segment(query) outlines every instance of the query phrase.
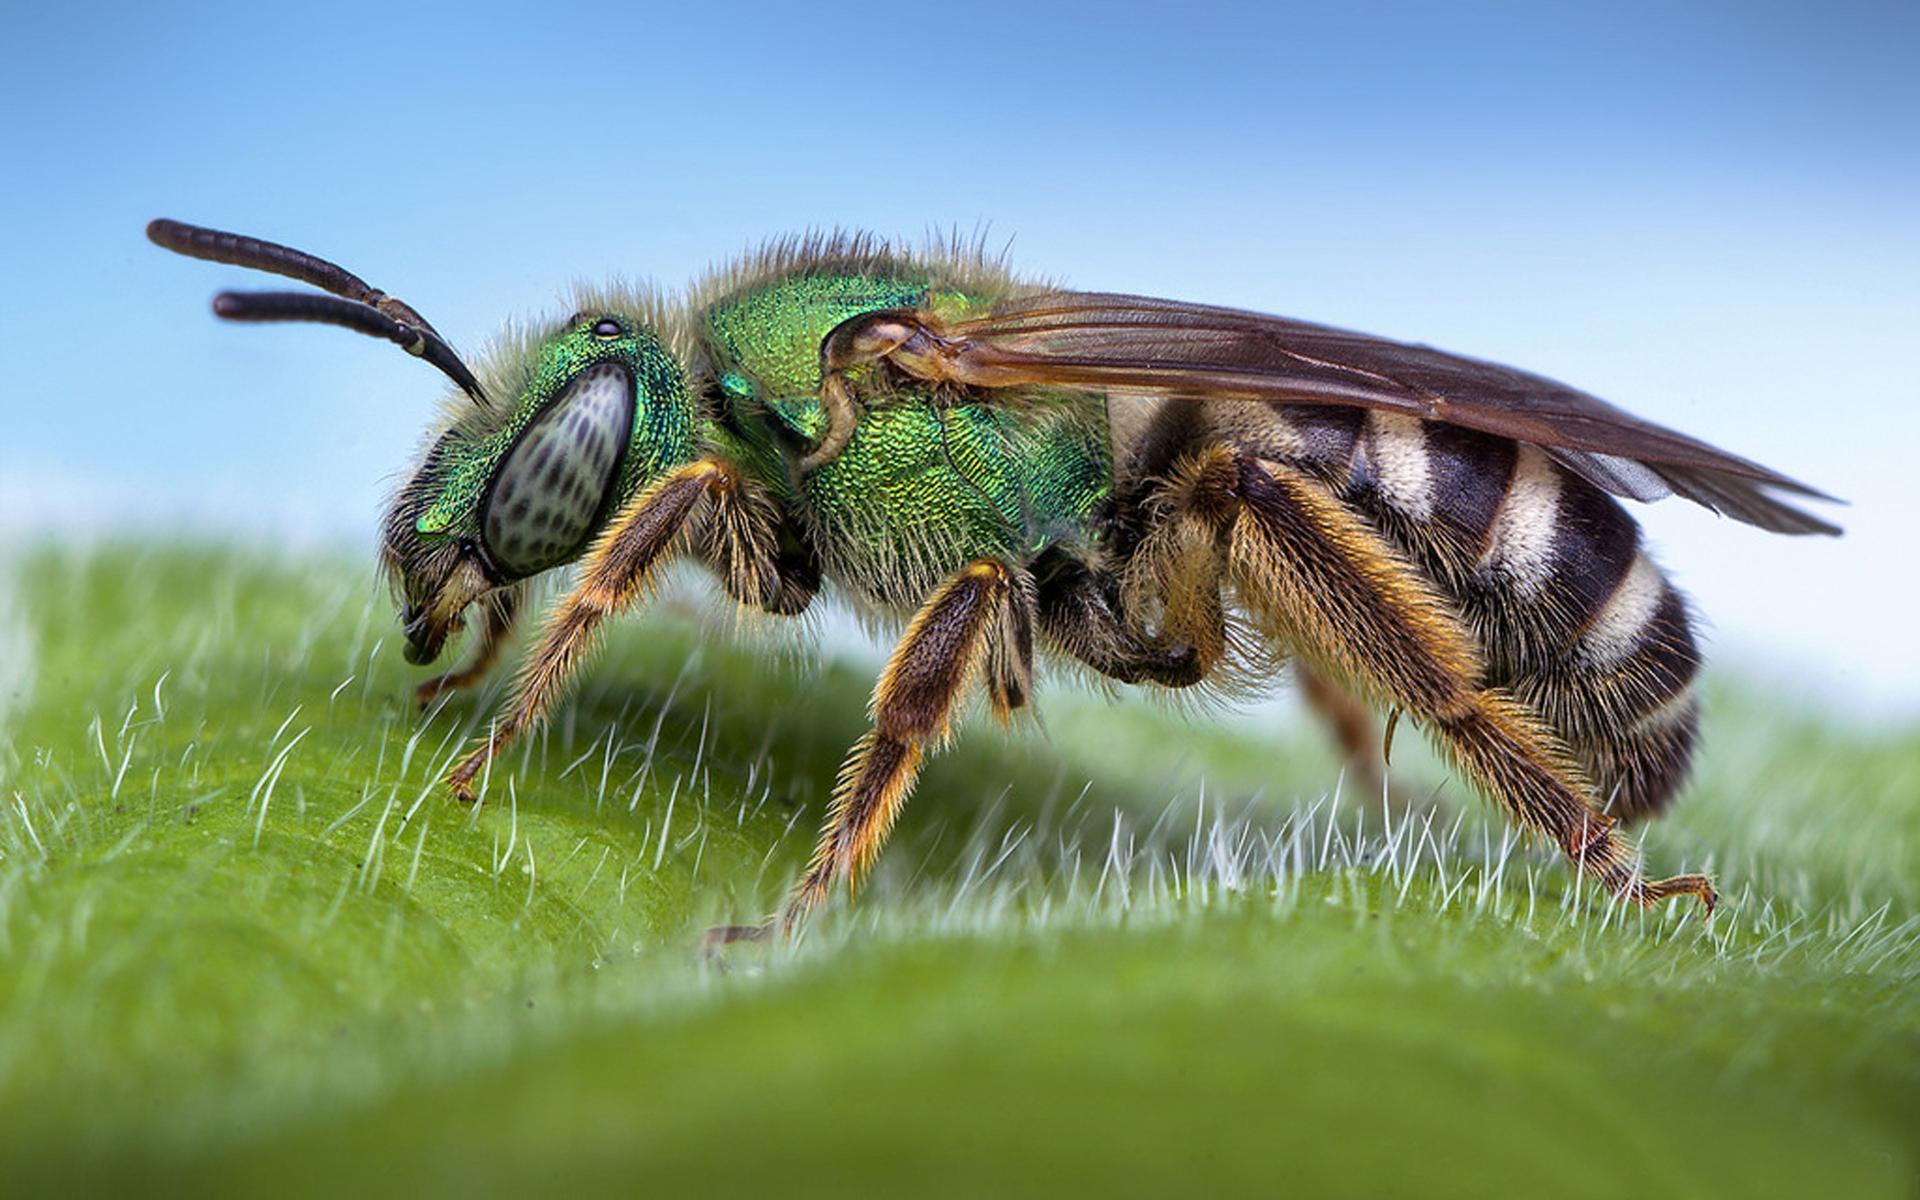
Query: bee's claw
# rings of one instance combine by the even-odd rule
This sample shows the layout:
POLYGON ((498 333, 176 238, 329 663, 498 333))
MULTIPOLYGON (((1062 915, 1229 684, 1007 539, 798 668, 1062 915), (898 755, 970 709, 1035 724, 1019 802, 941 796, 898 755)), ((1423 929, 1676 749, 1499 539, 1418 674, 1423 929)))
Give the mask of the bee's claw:
POLYGON ((453 798, 463 803, 473 804, 476 798, 472 782, 485 760, 480 754, 476 753, 456 766, 444 777, 444 781, 453 798))
POLYGON ((1665 900, 1690 895, 1700 903, 1705 921, 1710 921, 1718 904, 1718 892, 1710 878, 1700 874, 1689 874, 1643 883, 1638 901, 1645 908, 1665 900))

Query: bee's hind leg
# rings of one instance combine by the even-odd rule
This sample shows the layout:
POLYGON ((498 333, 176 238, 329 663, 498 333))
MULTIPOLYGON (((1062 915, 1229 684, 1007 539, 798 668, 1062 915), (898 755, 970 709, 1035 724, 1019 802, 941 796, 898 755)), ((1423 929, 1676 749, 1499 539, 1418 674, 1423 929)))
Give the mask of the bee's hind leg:
POLYGON ((1649 881, 1640 875, 1638 851, 1595 806, 1592 788, 1566 749, 1538 715, 1507 693, 1483 687, 1480 651, 1456 613, 1420 574, 1321 483, 1303 472, 1216 446, 1187 456, 1169 479, 1168 495, 1214 524, 1226 547, 1228 571, 1238 597, 1263 629, 1324 669, 1421 722, 1466 776, 1528 829, 1552 838, 1572 864, 1617 897, 1645 906, 1676 896, 1694 896, 1710 914, 1717 897, 1711 881, 1698 874, 1649 881))
POLYGON ((480 601, 483 610, 483 622, 473 651, 465 665, 424 681, 415 688, 416 705, 424 709, 446 692, 468 689, 481 683, 497 664, 517 622, 521 589, 516 587, 498 591, 480 601))

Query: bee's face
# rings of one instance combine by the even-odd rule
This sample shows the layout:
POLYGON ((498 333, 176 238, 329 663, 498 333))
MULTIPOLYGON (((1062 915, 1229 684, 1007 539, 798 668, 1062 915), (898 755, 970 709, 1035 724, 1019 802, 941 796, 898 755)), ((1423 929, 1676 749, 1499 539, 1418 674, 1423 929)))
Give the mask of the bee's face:
POLYGON ((147 226, 148 239, 179 254, 276 274, 311 285, 320 292, 226 291, 215 297, 214 312, 227 320, 313 322, 340 326, 397 344, 441 371, 460 389, 418 469, 394 499, 384 525, 382 561, 398 598, 411 662, 432 662, 473 601, 574 559, 623 502, 661 472, 691 460, 695 445, 696 401, 683 364, 658 333, 664 309, 645 292, 619 287, 583 294, 574 317, 543 329, 510 331, 494 350, 482 381, 416 309, 335 264, 306 252, 257 238, 159 218, 147 226))
POLYGON ((400 603, 410 662, 432 662, 475 599, 576 559, 630 491, 652 474, 653 460, 683 451, 677 442, 691 440, 691 415, 683 373, 654 332, 632 315, 590 309, 574 316, 543 338, 526 345, 505 373, 525 380, 508 403, 497 410, 464 412, 432 445, 414 476, 399 492, 385 523, 382 557, 400 603))

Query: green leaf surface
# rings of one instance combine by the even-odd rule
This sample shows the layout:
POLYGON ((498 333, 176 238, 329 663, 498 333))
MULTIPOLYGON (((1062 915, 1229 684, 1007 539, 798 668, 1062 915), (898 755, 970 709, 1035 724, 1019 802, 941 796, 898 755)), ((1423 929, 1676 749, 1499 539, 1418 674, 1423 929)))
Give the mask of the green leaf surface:
POLYGON ((715 621, 683 588, 622 628, 549 731, 502 759, 475 809, 447 800, 435 776, 483 726, 498 688, 416 715, 385 602, 358 566, 222 549, 107 547, 87 553, 38 552, 8 567, 0 654, 0 1163, 25 1189, 280 1193, 549 1192, 574 1185, 648 1194, 1587 1195, 1913 1195, 1920 1153, 1920 731, 1854 728, 1791 711, 1763 692, 1716 685, 1700 782, 1645 840, 1655 869, 1714 869, 1728 901, 1709 927, 1690 909, 1618 912, 1400 741, 1394 764, 1408 804, 1340 794, 1338 765, 1305 722, 1276 713, 1188 715, 1049 683, 1044 726, 1005 735, 984 722, 930 768, 874 883, 855 905, 837 902, 797 946, 736 947, 717 965, 697 951, 706 926, 767 913, 804 861, 840 756, 862 729, 872 666, 715 621))

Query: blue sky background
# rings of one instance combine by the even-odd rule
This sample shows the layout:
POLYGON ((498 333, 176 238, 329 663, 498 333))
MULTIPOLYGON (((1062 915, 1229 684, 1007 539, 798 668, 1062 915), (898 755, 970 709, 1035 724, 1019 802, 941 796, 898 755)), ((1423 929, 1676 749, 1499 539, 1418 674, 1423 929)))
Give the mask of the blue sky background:
POLYGON ((581 5, 522 12, 477 5, 243 7, 13 6, 1 46, 0 357, 9 377, 0 445, 0 526, 20 531, 197 528, 370 543, 382 494, 409 457, 441 381, 391 348, 330 329, 221 327, 205 304, 245 273, 167 256, 142 240, 143 222, 159 214, 256 233, 328 255, 421 308, 458 346, 475 350, 504 317, 551 310, 570 279, 620 273, 676 283, 764 236, 842 224, 898 234, 988 224, 1023 268, 1085 286, 1244 305, 1436 344, 1557 376, 1849 497, 1842 541, 1775 538, 1670 501, 1640 513, 1665 560, 1712 621, 1720 653, 1816 701, 1920 712, 1913 487, 1920 420, 1920 4, 1326 5, 1219 9, 974 4, 930 6, 581 5))

